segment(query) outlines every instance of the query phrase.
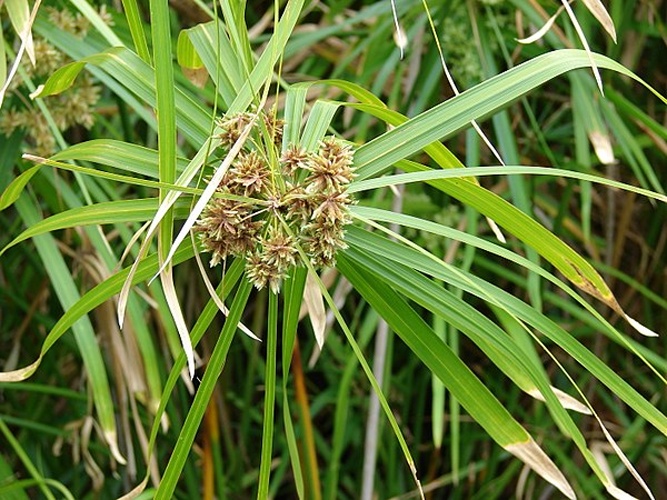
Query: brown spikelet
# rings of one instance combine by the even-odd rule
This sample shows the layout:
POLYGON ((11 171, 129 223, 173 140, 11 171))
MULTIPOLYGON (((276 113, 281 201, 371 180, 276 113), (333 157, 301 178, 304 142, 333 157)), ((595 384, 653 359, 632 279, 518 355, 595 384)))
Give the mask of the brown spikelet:
MULTIPOLYGON (((256 124, 254 131, 218 187, 219 195, 210 201, 196 226, 204 248, 212 254, 210 264, 214 266, 231 256, 245 259, 246 278, 258 289, 268 287, 276 294, 291 268, 302 264, 299 259, 300 247, 315 268, 334 266, 337 251, 346 248, 344 227, 351 222, 349 210, 353 200, 346 190, 354 175, 352 166, 353 152, 350 146, 332 137, 323 139, 315 152, 307 152, 298 145, 292 145, 279 156, 282 140, 283 120, 261 113, 262 122, 256 124)), ((219 121, 223 149, 231 146, 250 121, 251 114, 241 113, 219 121)))

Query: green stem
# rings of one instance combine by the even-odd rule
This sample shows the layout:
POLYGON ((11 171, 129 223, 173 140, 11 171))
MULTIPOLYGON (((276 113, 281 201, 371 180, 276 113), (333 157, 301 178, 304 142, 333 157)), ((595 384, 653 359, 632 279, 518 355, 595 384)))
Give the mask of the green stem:
POLYGON ((270 291, 269 297, 267 348, 265 379, 265 398, 263 422, 263 432, 259 484, 257 498, 260 500, 268 497, 274 426, 275 397, 276 389, 276 368, 277 346, 278 304, 278 295, 270 291))

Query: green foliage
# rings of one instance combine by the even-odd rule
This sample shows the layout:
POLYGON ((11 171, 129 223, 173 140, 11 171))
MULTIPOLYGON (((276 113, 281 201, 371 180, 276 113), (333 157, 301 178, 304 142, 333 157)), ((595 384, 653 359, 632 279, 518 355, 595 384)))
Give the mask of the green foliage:
POLYGON ((658 494, 666 471, 662 456, 667 436, 664 390, 667 355, 659 338, 667 316, 663 271, 667 262, 665 173, 655 166, 664 161, 666 99, 649 85, 665 77, 660 65, 646 64, 660 51, 662 23, 640 2, 577 2, 530 44, 517 43, 551 16, 530 2, 335 2, 331 4, 219 2, 210 8, 199 2, 124 1, 122 14, 79 0, 68 11, 42 6, 33 22, 26 2, 11 0, 0 13, 4 39, 0 60, 0 179, 1 193, 0 288, 0 498, 46 497, 294 498, 420 497, 474 498, 541 497, 557 491, 569 498, 658 494), (408 38, 404 59, 392 39, 408 38), (31 61, 12 69, 24 51, 31 61))

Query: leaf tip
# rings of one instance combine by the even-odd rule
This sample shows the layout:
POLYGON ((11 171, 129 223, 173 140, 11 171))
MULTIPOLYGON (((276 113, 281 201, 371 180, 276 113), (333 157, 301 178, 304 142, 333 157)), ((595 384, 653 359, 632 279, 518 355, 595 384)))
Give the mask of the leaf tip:
POLYGON ((655 332, 647 327, 643 325, 625 313, 624 316, 625 318, 632 327, 641 334, 648 337, 658 337, 659 335, 655 332))
POLYGON ((104 431, 104 435, 112 455, 116 461, 122 465, 126 465, 127 461, 123 456, 120 451, 117 440, 117 435, 115 431, 106 430, 108 431, 104 431))
POLYGON ((41 164, 46 163, 47 160, 45 158, 27 153, 22 154, 22 159, 36 163, 41 164))
POLYGON ((44 90, 44 84, 39 84, 34 91, 29 94, 30 99, 33 100, 37 98, 41 97, 44 90))
MULTIPOLYGON (((551 386, 551 390, 556 396, 563 408, 583 414, 587 415, 591 415, 592 413, 589 407, 582 403, 580 401, 561 390, 555 387, 551 386)), ((545 401, 543 394, 536 388, 527 392, 528 394, 538 400, 545 401)))
POLYGON ((496 222, 492 219, 488 217, 487 218, 487 222, 492 231, 496 237, 500 242, 504 244, 508 242, 507 241, 499 227, 496 222))
POLYGON ((505 449, 521 460, 542 477, 561 491, 568 499, 575 500, 576 496, 572 488, 563 474, 534 440, 530 437, 527 442, 514 443, 504 446, 505 449))

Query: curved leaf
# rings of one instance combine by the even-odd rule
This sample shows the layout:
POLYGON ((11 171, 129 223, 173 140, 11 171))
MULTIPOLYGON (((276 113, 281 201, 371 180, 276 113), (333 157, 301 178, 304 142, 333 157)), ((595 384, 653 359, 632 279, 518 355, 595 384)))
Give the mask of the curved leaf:
MULTIPOLYGON (((141 99, 151 107, 157 107, 155 88, 155 74, 153 68, 140 58, 135 53, 124 47, 113 47, 102 52, 88 56, 64 66, 52 74, 41 89, 38 98, 60 93, 69 88, 87 63, 98 67, 141 99)), ((196 103, 179 89, 175 89, 175 109, 178 126, 193 144, 201 145, 208 137, 212 117, 208 111, 196 103)))
MULTIPOLYGON (((634 324, 632 319, 627 316, 618 303, 604 280, 589 262, 573 249, 539 223, 507 201, 494 193, 478 185, 462 179, 439 179, 428 181, 431 185, 470 206, 495 221, 509 232, 529 245, 561 271, 578 288, 603 302, 626 318, 634 328, 647 335, 655 336, 655 334, 641 325, 634 324)), ((409 172, 430 171, 426 166, 410 161, 404 160, 399 163, 402 169, 409 172)))
POLYGON ((348 189, 349 194, 361 191, 417 182, 421 182, 439 179, 491 176, 528 175, 536 175, 579 179, 639 194, 646 197, 667 203, 667 195, 645 189, 597 175, 593 175, 575 171, 549 167, 510 165, 499 167, 471 167, 455 170, 423 170, 406 173, 382 176, 361 181, 353 180, 348 189))
MULTIPOLYGON (((39 366, 44 357, 55 343, 78 321, 85 315, 101 304, 119 293, 129 273, 130 269, 126 268, 110 277, 86 293, 70 306, 49 333, 43 341, 39 357, 32 363, 22 368, 6 372, 0 372, 0 382, 24 380, 32 375, 39 366)), ((145 259, 137 266, 137 270, 133 278, 132 284, 136 284, 149 279, 158 269, 158 260, 155 254, 145 259)), ((193 257, 193 248, 189 245, 175 253, 173 261, 176 264, 193 257)))
MULTIPOLYGON (((112 201, 74 208, 54 215, 33 224, 8 244, 0 251, 0 255, 17 244, 28 239, 45 233, 61 229, 86 225, 119 224, 131 222, 144 222, 151 219, 155 214, 159 205, 157 199, 152 198, 148 199, 112 201)), ((190 205, 188 200, 178 201, 176 207, 176 217, 185 218, 189 212, 190 205)))
MULTIPOLYGON (((667 435, 667 417, 641 395, 627 382, 571 335, 553 321, 518 298, 470 273, 458 269, 456 273, 447 272, 446 268, 414 250, 371 233, 366 234, 363 238, 358 237, 360 230, 351 228, 349 234, 349 244, 400 264, 410 262, 410 267, 435 278, 446 282, 484 300, 491 296, 502 307, 543 334, 565 351, 606 386, 616 395, 664 434, 667 435)), ((485 250, 491 251, 491 244, 478 238, 479 243, 486 245, 485 250)), ((475 244, 473 236, 468 235, 468 243, 475 244)), ((507 255, 512 253, 499 247, 497 248, 507 255)), ((522 259, 527 265, 531 262, 522 259)))
MULTIPOLYGON (((564 49, 550 52, 532 59, 486 81, 432 108, 374 139, 360 147, 355 153, 355 163, 360 180, 381 174, 399 160, 406 158, 434 142, 445 138, 465 128, 474 120, 480 120, 492 114, 542 84, 568 71, 580 68, 590 67, 589 55, 584 51, 573 49, 564 49)), ((632 72, 620 64, 602 55, 594 54, 593 58, 600 67, 613 70, 637 80, 667 104, 666 99, 632 72)))
POLYGON ((339 268, 359 292, 387 322, 390 326, 419 358, 450 390, 471 415, 499 445, 522 460, 569 498, 575 498, 573 490, 563 475, 522 426, 514 419, 489 390, 408 304, 376 275, 361 265, 358 265, 347 252, 339 256, 339 268))
MULTIPOLYGON (((111 139, 95 139, 75 144, 53 155, 50 159, 58 161, 66 160, 87 161, 115 168, 120 170, 142 175, 152 178, 158 179, 158 154, 156 150, 144 147, 139 145, 111 139)), ((177 156, 177 171, 183 171, 189 162, 185 159, 177 156)))
POLYGON ((13 204, 18 199, 26 185, 39 170, 42 165, 36 165, 23 172, 10 183, 0 197, 0 211, 4 210, 13 204))

